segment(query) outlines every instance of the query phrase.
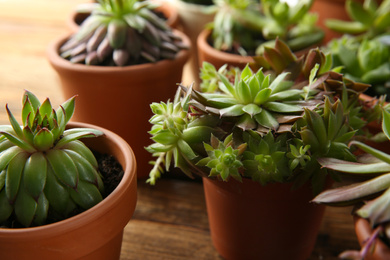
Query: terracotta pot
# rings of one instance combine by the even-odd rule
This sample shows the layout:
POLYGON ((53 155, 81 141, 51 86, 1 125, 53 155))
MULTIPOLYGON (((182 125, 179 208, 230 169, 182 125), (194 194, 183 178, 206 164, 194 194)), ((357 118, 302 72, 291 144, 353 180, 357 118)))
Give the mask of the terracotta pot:
POLYGON ((189 85, 195 82, 194 88, 199 89, 200 81, 201 83, 199 76, 200 70, 198 54, 197 47, 197 38, 201 31, 205 28, 206 24, 212 22, 214 18, 214 14, 207 13, 207 9, 211 7, 209 6, 188 3, 181 0, 173 0, 172 5, 177 11, 179 18, 179 30, 183 31, 191 40, 192 50, 191 55, 189 60, 184 67, 183 71, 183 75, 182 84, 189 85))
MULTIPOLYGON (((201 66, 204 61, 206 61, 214 65, 217 69, 226 64, 237 67, 242 69, 249 63, 254 62, 252 56, 241 56, 241 55, 224 52, 216 49, 210 44, 211 42, 210 36, 212 31, 209 29, 204 29, 199 35, 197 39, 197 44, 199 65, 201 66)), ((299 57, 307 53, 312 47, 310 47, 294 52, 297 57, 299 57)))
MULTIPOLYGON (((363 246, 365 242, 369 238, 373 231, 370 224, 368 220, 356 216, 354 217, 355 231, 360 245, 363 246)), ((373 252, 368 254, 365 260, 381 260, 390 259, 390 249, 384 242, 377 238, 375 241, 375 248, 373 252)))
POLYGON ((124 175, 116 189, 101 202, 95 206, 73 217, 55 223, 37 227, 14 229, 8 229, 0 228, 0 259, 5 260, 27 259, 34 260, 68 260, 72 259, 95 260, 120 259, 123 230, 135 211, 137 192, 136 164, 134 155, 130 147, 124 140, 114 133, 105 129, 91 125, 71 122, 67 125, 72 128, 77 127, 90 127, 103 131, 106 135, 96 138, 82 140, 90 149, 104 153, 113 154, 123 167, 124 175))
POLYGON ((314 197, 308 184, 296 190, 291 191, 291 184, 270 184, 263 186, 256 182, 246 179, 241 183, 232 179, 228 183, 208 178, 203 178, 207 209, 212 240, 215 247, 221 256, 228 260, 249 259, 297 260, 308 259, 314 247, 324 212, 326 206, 308 203, 314 197))
MULTIPOLYGON (((182 69, 189 56, 189 50, 183 50, 179 52, 174 60, 165 60, 154 63, 119 67, 89 66, 78 64, 74 64, 58 56, 58 49, 67 37, 61 37, 48 46, 48 57, 51 64, 58 74, 60 79, 65 100, 77 94, 78 96, 76 112, 73 118, 78 121, 86 122, 107 128, 122 136, 130 145, 135 153, 140 170, 136 173, 141 178, 148 176, 151 167, 148 163, 153 157, 143 148, 152 143, 148 132, 151 128, 149 121, 152 115, 150 104, 154 102, 166 101, 174 96, 177 89, 176 84, 180 82, 182 75, 182 69)), ((189 39, 181 32, 175 31, 183 40, 185 44, 190 45, 189 39)))
MULTIPOLYGON (((179 17, 177 12, 175 8, 174 8, 168 3, 162 3, 160 6, 155 9, 156 14, 161 12, 166 19, 166 23, 172 28, 177 28, 179 25, 179 17)), ((79 13, 75 11, 71 13, 66 22, 71 32, 75 32, 78 31, 80 24, 91 14, 87 13, 79 13)))
POLYGON ((217 69, 224 65, 224 64, 228 64, 243 69, 247 63, 253 62, 253 58, 250 56, 243 56, 220 51, 216 49, 211 46, 209 40, 211 33, 211 29, 204 29, 199 35, 197 40, 197 44, 199 60, 199 64, 201 67, 204 60, 214 65, 217 69))

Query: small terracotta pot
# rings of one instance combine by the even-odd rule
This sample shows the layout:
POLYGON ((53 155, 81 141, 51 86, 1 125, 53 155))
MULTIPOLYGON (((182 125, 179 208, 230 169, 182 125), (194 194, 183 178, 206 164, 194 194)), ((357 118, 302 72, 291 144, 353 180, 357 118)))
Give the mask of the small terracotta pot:
MULTIPOLYGON (((163 3, 155 9, 156 13, 161 12, 167 19, 166 21, 167 25, 171 27, 176 29, 179 25, 179 16, 175 8, 174 8, 168 3, 163 3)), ((79 13, 75 11, 71 13, 66 22, 71 32, 75 32, 78 31, 80 24, 91 14, 89 13, 79 13)))
POLYGON ((243 56, 220 51, 211 46, 209 40, 211 33, 211 29, 204 29, 199 35, 197 39, 197 44, 199 60, 200 67, 204 61, 208 62, 214 65, 217 69, 224 65, 224 64, 228 64, 232 66, 238 67, 242 69, 246 66, 247 63, 253 62, 253 58, 250 56, 243 56))
POLYGON ((191 57, 184 67, 183 72, 183 84, 189 85, 195 82, 194 88, 199 89, 200 81, 201 83, 199 76, 200 70, 198 54, 197 47, 197 40, 198 36, 208 23, 212 22, 214 18, 214 13, 207 13, 207 9, 211 6, 188 3, 181 0, 172 0, 172 7, 176 8, 179 18, 179 27, 178 29, 182 31, 190 38, 192 47, 191 57))
MULTIPOLYGON (((166 101, 174 96, 182 76, 182 70, 185 63, 188 59, 190 50, 181 50, 174 60, 164 60, 154 63, 119 67, 89 66, 81 64, 74 64, 59 56, 58 49, 68 36, 55 40, 48 48, 48 57, 51 64, 58 74, 60 79, 63 92, 65 99, 78 95, 76 110, 73 118, 78 121, 94 124, 111 130, 123 137, 130 145, 135 153, 140 170, 137 173, 139 178, 144 178, 148 176, 151 166, 147 163, 153 158, 144 148, 152 143, 148 132, 151 128, 149 120, 153 114, 149 105, 154 102, 166 101)), ((190 46, 189 38, 179 31, 173 31, 183 39, 184 43, 190 46)))
POLYGON ((314 246, 326 206, 308 203, 314 196, 308 184, 296 190, 291 191, 291 184, 282 184, 278 183, 262 186, 258 183, 244 178, 242 183, 232 180, 224 182, 203 177, 203 182, 212 241, 219 254, 227 260, 251 259, 296 260, 308 259, 314 246))
POLYGON ((124 171, 124 176, 116 189, 101 202, 93 207, 73 217, 55 223, 37 227, 14 229, 8 229, 0 228, 0 260, 28 259, 33 260, 68 260, 72 259, 95 260, 120 259, 123 230, 133 214, 136 206, 137 192, 136 164, 134 155, 130 147, 124 140, 114 133, 102 128, 87 124, 71 122, 67 125, 71 128, 80 127, 94 128, 103 131, 105 135, 100 137, 81 140, 91 149, 100 152, 114 155, 121 165, 124 171))
MULTIPOLYGON (((370 224, 368 220, 355 216, 354 219, 355 228, 355 232, 356 234, 360 245, 363 246, 365 242, 369 238, 373 231, 370 224)), ((377 238, 375 241, 375 248, 373 252, 368 254, 365 260, 381 260, 390 259, 390 248, 379 239, 377 238)))

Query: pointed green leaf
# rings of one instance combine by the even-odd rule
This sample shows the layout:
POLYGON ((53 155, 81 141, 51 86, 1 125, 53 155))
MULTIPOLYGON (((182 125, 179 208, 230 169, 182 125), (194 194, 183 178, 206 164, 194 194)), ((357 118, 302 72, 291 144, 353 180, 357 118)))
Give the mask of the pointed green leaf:
POLYGON ((268 102, 263 105, 269 110, 274 112, 283 113, 290 113, 303 112, 303 110, 302 106, 297 105, 293 105, 280 102, 268 102))
POLYGON ((53 147, 54 143, 53 135, 50 130, 46 129, 48 128, 43 128, 35 135, 33 140, 34 146, 38 151, 45 151, 53 147))
POLYGON ((267 111, 263 109, 260 113, 254 116, 256 122, 262 126, 276 130, 279 126, 279 124, 277 121, 272 115, 272 114, 267 111))
POLYGON ((13 135, 8 133, 9 132, 0 132, 0 134, 4 135, 8 140, 18 147, 19 147, 24 150, 31 153, 32 152, 36 151, 36 150, 33 146, 18 138, 13 135))
POLYGON ((96 185, 98 184, 97 181, 98 174, 96 169, 83 157, 78 153, 72 150, 70 150, 64 149, 65 152, 71 157, 77 168, 79 175, 80 180, 89 182, 96 185))
POLYGON ((55 147, 57 148, 61 148, 62 147, 66 144, 73 141, 77 140, 81 138, 86 138, 97 137, 103 135, 103 132, 100 131, 92 128, 74 128, 65 131, 63 136, 58 142, 55 147))
POLYGON ((267 101, 270 97, 272 90, 270 88, 266 88, 261 90, 260 90, 255 97, 254 102, 255 104, 260 105, 261 105, 267 101))
POLYGON ((47 174, 46 185, 44 191, 45 194, 50 204, 50 207, 60 214, 66 215, 67 213, 68 205, 69 207, 70 196, 68 192, 68 189, 63 186, 58 180, 53 171, 51 167, 47 167, 47 174))
POLYGON ((3 171, 8 165, 11 160, 17 155, 24 152, 22 149, 16 146, 14 146, 0 153, 0 171, 3 171))
POLYGON ((243 114, 245 114, 244 113, 243 109, 244 105, 238 104, 220 110, 220 114, 222 117, 239 116, 243 114))
POLYGON ((195 159, 197 155, 195 154, 190 145, 188 145, 188 143, 181 139, 179 139, 177 144, 180 151, 180 152, 190 160, 191 160, 195 159))
POLYGON ((390 172, 390 165, 386 163, 382 162, 366 164, 346 161, 341 160, 333 158, 319 158, 318 161, 322 166, 333 170, 347 173, 356 174, 368 174, 381 173, 390 172))
POLYGON ((26 101, 28 99, 31 104, 33 108, 34 113, 36 112, 41 105, 41 104, 39 100, 33 93, 29 91, 25 91, 23 98, 23 103, 22 101, 23 105, 26 101))
POLYGON ((72 150, 78 153, 84 158, 95 168, 99 167, 98 166, 97 160, 91 150, 82 142, 78 140, 76 140, 71 142, 70 142, 63 146, 63 149, 67 149, 72 150))
POLYGON ((242 109, 243 111, 253 117, 254 115, 259 114, 262 110, 262 108, 257 105, 253 104, 249 104, 245 106, 242 109))
POLYGON ((23 132, 21 127, 11 112, 8 107, 8 105, 6 105, 6 109, 8 114, 9 120, 12 126, 12 127, 18 138, 22 139, 23 137, 23 132))

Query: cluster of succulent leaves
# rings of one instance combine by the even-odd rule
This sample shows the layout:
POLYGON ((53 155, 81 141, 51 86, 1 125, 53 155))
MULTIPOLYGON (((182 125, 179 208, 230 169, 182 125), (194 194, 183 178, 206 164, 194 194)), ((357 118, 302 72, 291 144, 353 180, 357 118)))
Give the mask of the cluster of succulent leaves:
POLYGON ((263 45, 273 45, 273 40, 279 38, 286 42, 293 51, 301 50, 318 43, 323 39, 324 35, 323 31, 316 26, 317 16, 309 12, 313 0, 300 0, 295 6, 289 6, 286 2, 278 0, 263 0, 259 1, 251 0, 215 0, 215 4, 218 8, 213 23, 209 24, 212 29, 213 45, 216 49, 231 52, 238 53, 242 55, 253 55, 262 53, 263 49, 263 45))
POLYGON ((334 19, 328 19, 326 22, 326 26, 335 31, 345 34, 358 35, 361 37, 365 37, 372 38, 378 35, 388 32, 390 27, 390 1, 386 0, 382 1, 378 6, 378 0, 366 0, 362 3, 352 0, 347 0, 345 3, 345 9, 351 21, 347 21, 334 19))
POLYGON ((373 96, 385 95, 390 96, 390 34, 387 35, 382 35, 372 39, 368 39, 366 38, 360 41, 358 38, 349 36, 343 36, 342 38, 333 40, 328 44, 327 49, 333 56, 333 67, 338 67, 345 77, 355 81, 364 82, 373 86, 367 90, 366 94, 373 96))
MULTIPOLYGON (((318 195, 313 201, 317 203, 322 203, 333 206, 348 206, 355 205, 357 209, 354 213, 361 217, 368 219, 373 230, 372 237, 367 241, 359 252, 355 251, 347 251, 342 254, 342 257, 348 259, 364 259, 370 253, 373 246, 375 246, 375 240, 378 236, 385 242, 390 244, 390 155, 382 151, 378 150, 358 141, 352 141, 350 145, 355 146, 362 150, 365 154, 359 158, 358 162, 351 162, 329 158, 320 158, 320 162, 322 166, 332 170, 342 172, 354 176, 360 177, 365 176, 367 180, 349 185, 325 191, 318 195)), ((385 135, 390 139, 390 113, 388 107, 384 107, 382 111, 383 113, 382 128, 385 135)))
POLYGON ((97 162, 92 152, 78 139, 86 137, 94 137, 104 134, 97 130, 86 128, 75 128, 66 130, 66 126, 73 114, 76 102, 74 97, 63 103, 57 110, 53 109, 48 98, 41 104, 35 95, 30 92, 26 91, 23 100, 22 119, 23 123, 21 127, 7 106, 10 124, 1 126, 0 127, 0 225, 14 225, 7 222, 16 220, 23 226, 36 226, 45 224, 49 213, 52 219, 60 220, 65 218, 77 209, 85 210, 95 205, 103 199, 101 193, 104 189, 102 180, 97 168, 97 162))
POLYGON ((328 43, 326 50, 333 54, 333 68, 339 67, 339 69, 346 77, 355 81, 367 83, 373 86, 367 90, 366 94, 372 96, 389 95, 390 93, 390 0, 385 0, 379 6, 376 0, 365 0, 362 4, 352 0, 346 2, 346 10, 352 21, 331 20, 327 20, 327 26, 331 29, 342 33, 345 35, 339 39, 335 39, 328 43))
POLYGON ((188 48, 182 41, 180 37, 173 33, 172 29, 167 25, 165 20, 160 17, 152 10, 157 7, 156 3, 148 1, 130 0, 98 0, 97 3, 90 3, 81 5, 79 12, 86 12, 91 14, 88 17, 80 26, 79 31, 71 36, 60 48, 60 55, 74 63, 80 63, 88 65, 117 66, 122 66, 154 62, 164 59, 174 59, 177 53, 184 48, 188 48))
POLYGON ((328 70, 329 64, 326 56, 317 49, 312 51, 306 57, 296 58, 283 42, 277 41, 276 48, 266 48, 267 55, 260 59, 261 63, 269 62, 267 67, 253 71, 248 65, 242 70, 237 68, 217 70, 213 65, 204 62, 203 69, 208 82, 214 82, 218 87, 213 86, 211 92, 197 91, 191 87, 180 86, 173 102, 152 103, 151 107, 154 114, 150 121, 153 125, 150 133, 154 142, 146 149, 157 157, 148 182, 154 184, 164 170, 169 171, 172 162, 190 177, 194 173, 204 176, 216 176, 222 180, 250 178, 261 183, 295 181, 299 185, 311 179, 316 193, 320 191, 327 175, 327 169, 322 169, 315 159, 327 156, 340 159, 351 160, 355 159, 346 144, 365 123, 360 117, 360 104, 358 100, 358 94, 368 86, 343 79, 342 75, 328 70), (271 64, 276 56, 282 57, 284 61, 289 60, 289 64, 271 64), (285 70, 277 72, 271 68, 280 68, 285 66, 285 70), (218 79, 216 83, 212 78, 212 74, 218 79))

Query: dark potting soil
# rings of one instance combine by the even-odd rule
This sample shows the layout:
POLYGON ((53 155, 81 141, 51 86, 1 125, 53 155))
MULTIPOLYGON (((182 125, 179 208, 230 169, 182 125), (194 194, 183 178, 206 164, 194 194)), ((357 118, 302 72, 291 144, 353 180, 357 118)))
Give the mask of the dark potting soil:
MULTIPOLYGON (((121 180, 124 174, 122 167, 115 157, 111 155, 103 154, 93 151, 98 163, 98 167, 100 174, 101 174, 105 189, 102 195, 104 199, 117 187, 121 180)), ((1 223, 0 228, 25 228, 15 219, 17 218, 13 214, 5 223, 1 223)), ((63 219, 49 209, 48 216, 46 224, 54 223, 63 219)), ((77 208, 71 213, 69 217, 71 217, 83 212, 83 209, 77 208)))

